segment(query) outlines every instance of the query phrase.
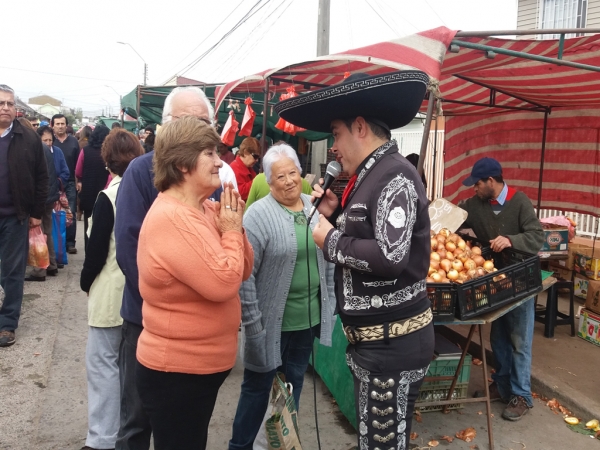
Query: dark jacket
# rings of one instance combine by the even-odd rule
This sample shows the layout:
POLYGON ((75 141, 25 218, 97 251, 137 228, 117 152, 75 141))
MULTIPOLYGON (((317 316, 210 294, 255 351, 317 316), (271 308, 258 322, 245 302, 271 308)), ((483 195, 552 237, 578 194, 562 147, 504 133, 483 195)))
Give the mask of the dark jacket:
POLYGON ((84 152, 83 167, 83 176, 81 180, 82 186, 80 194, 79 192, 80 207, 82 211, 92 211, 98 195, 106 186, 109 174, 106 169, 106 165, 102 158, 100 148, 92 147, 88 145, 82 151, 84 152))
POLYGON ((367 326, 391 322, 414 316, 427 310, 430 306, 426 291, 426 278, 429 265, 430 241, 430 224, 426 192, 416 169, 399 153, 395 141, 389 141, 366 158, 357 170, 358 177, 337 222, 337 227, 329 232, 324 243, 323 252, 326 260, 335 263, 335 285, 338 311, 344 325, 367 326))
POLYGON ((55 202, 59 199, 59 184, 55 166, 54 155, 50 148, 45 144, 42 143, 46 160, 48 172, 48 194, 46 204, 51 204, 55 202))
POLYGON ((22 126, 18 120, 14 120, 12 129, 13 137, 9 145, 8 154, 8 163, 11 191, 18 219, 22 220, 30 216, 37 219, 42 219, 48 194, 48 170, 41 140, 36 132, 22 126))

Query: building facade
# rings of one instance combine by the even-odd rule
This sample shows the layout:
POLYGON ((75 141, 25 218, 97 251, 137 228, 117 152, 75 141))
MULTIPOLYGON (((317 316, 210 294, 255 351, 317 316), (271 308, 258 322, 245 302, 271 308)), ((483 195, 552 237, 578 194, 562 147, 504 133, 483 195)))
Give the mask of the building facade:
MULTIPOLYGON (((524 30, 547 29, 564 28, 600 28, 600 0, 518 0, 517 30, 524 30)), ((555 39, 559 37, 558 35, 538 35, 537 39, 555 39)), ((535 35, 524 36, 524 38, 535 39, 535 35)), ((574 37, 577 35, 573 34, 565 37, 574 37)))

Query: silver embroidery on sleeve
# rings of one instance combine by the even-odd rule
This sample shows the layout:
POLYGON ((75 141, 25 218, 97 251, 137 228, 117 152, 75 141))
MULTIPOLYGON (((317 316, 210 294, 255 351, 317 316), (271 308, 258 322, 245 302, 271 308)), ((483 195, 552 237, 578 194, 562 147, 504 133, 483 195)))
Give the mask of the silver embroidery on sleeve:
POLYGON ((338 230, 334 230, 332 233, 330 238, 328 242, 328 249, 327 247, 329 259, 333 262, 337 262, 336 254, 336 250, 337 244, 342 234, 342 232, 338 230))
POLYGON ((345 259, 345 265, 350 268, 365 272, 372 272, 372 270, 369 266, 369 263, 366 261, 360 260, 350 256, 346 256, 345 259))
POLYGON ((367 209, 367 205, 363 203, 355 203, 350 206, 350 209, 367 209))
POLYGON ((361 222, 366 221, 366 216, 348 216, 348 220, 350 221, 357 222, 361 222))
POLYGON ((363 282, 364 287, 378 287, 395 285, 397 280, 398 279, 393 279, 395 280, 389 280, 385 281, 381 280, 382 281, 368 282, 363 282))
POLYGON ((404 258, 410 247, 412 232, 416 218, 416 205, 418 197, 415 188, 414 183, 402 174, 397 174, 383 190, 378 200, 375 227, 375 237, 382 252, 387 259, 395 263, 399 263, 404 258), (406 206, 406 212, 401 206, 392 207, 397 198, 406 206), (390 240, 390 231, 394 237, 390 240), (388 224, 393 228, 389 231, 388 224))
POLYGON ((411 384, 423 378, 426 374, 429 366, 421 369, 401 372, 397 393, 397 417, 398 421, 397 436, 397 450, 406 450, 407 441, 405 433, 406 427, 406 423, 405 419, 407 410, 409 389, 411 384))
MULTIPOLYGON (((345 304, 344 305, 344 310, 359 310, 368 309, 372 304, 372 300, 371 296, 357 296, 353 295, 353 287, 352 274, 350 269, 344 267, 342 272, 343 288, 345 304)), ((389 307, 398 305, 414 298, 420 293, 425 291, 426 287, 426 280, 421 280, 412 285, 391 293, 381 295, 382 306, 389 307)))
POLYGON ((356 378, 360 381, 359 392, 359 414, 360 422, 359 426, 360 438, 360 450, 368 450, 368 438, 366 435, 368 431, 366 423, 368 420, 368 413, 367 409, 369 380, 370 372, 367 370, 357 365, 349 354, 347 352, 346 357, 347 364, 356 378))

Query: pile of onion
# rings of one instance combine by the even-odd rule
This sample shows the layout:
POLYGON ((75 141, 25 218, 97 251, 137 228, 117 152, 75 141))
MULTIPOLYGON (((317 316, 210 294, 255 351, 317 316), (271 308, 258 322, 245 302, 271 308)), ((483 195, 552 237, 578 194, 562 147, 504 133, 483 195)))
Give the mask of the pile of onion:
POLYGON ((457 233, 452 233, 447 229, 441 229, 437 234, 431 230, 431 246, 430 265, 427 279, 427 283, 435 283, 450 282, 463 283, 469 280, 477 278, 497 270, 492 260, 486 260, 482 255, 480 247, 474 246, 464 240, 457 233))

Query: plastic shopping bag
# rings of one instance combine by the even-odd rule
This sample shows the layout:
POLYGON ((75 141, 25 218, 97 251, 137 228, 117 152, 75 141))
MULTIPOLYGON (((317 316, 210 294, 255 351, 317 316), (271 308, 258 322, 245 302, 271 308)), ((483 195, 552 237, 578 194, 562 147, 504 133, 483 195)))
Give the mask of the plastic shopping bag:
POLYGON ((73 220, 73 213, 70 208, 67 196, 65 191, 61 180, 59 179, 60 186, 59 195, 59 200, 56 201, 54 205, 54 210, 58 212, 59 211, 64 211, 66 215, 66 226, 68 227, 72 224, 73 220))
POLYGON ((66 214, 64 210, 52 211, 52 232, 53 242, 55 247, 56 259, 57 264, 68 264, 68 260, 66 246, 66 214))
POLYGON ((46 241, 46 237, 42 231, 42 227, 38 226, 29 229, 29 244, 28 265, 39 268, 46 269, 49 265, 49 254, 46 241))
POLYGON ((269 408, 265 416, 266 420, 257 437, 254 443, 253 450, 263 449, 272 450, 302 450, 299 437, 299 432, 297 420, 297 412, 291 385, 284 382, 284 374, 277 373, 273 383, 269 408), (264 446, 265 436, 267 445, 268 446, 264 446))

